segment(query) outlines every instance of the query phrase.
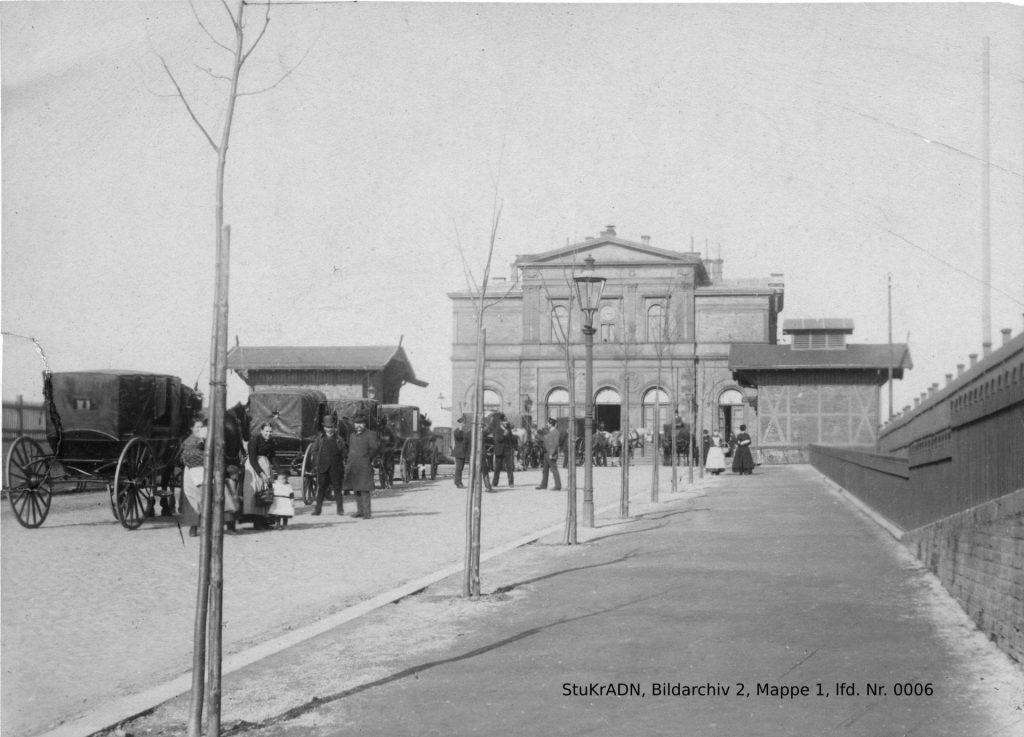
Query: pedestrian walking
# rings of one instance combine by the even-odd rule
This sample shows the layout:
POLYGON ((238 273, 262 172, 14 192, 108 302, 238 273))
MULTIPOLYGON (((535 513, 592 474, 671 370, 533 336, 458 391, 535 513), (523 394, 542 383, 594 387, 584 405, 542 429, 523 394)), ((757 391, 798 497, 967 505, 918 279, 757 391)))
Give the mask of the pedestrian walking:
POLYGON ((258 432, 250 440, 248 446, 248 463, 252 474, 249 483, 243 484, 243 505, 248 514, 254 517, 253 529, 270 529, 273 525, 269 511, 272 501, 271 495, 265 492, 272 487, 274 476, 276 446, 272 436, 272 424, 268 421, 264 421, 259 424, 258 432))
POLYGON ((558 467, 558 453, 562 442, 555 418, 549 418, 547 427, 542 438, 543 449, 542 468, 542 477, 541 482, 537 489, 546 489, 550 472, 553 484, 552 490, 561 490, 561 482, 558 467))
POLYGON ((493 451, 494 463, 492 486, 498 486, 501 471, 505 469, 509 488, 514 488, 514 452, 512 428, 510 423, 506 419, 504 414, 497 414, 493 429, 494 445, 493 451))
POLYGON ((346 447, 345 442, 338 433, 337 419, 332 415, 325 415, 322 422, 323 433, 315 439, 311 447, 310 453, 317 480, 317 497, 312 515, 321 515, 324 500, 333 493, 336 503, 337 515, 343 515, 343 498, 342 489, 345 470, 345 457, 346 447))
POLYGON ((454 482, 455 488, 465 488, 462 482, 463 471, 470 454, 471 437, 469 432, 466 427, 466 418, 464 415, 457 418, 458 426, 453 432, 453 454, 455 461, 454 482))
MULTIPOLYGON (((365 519, 371 519, 371 500, 374 487, 372 462, 381 452, 380 439, 376 432, 367 429, 367 419, 365 415, 360 414, 353 418, 354 429, 349 438, 348 458, 343 481, 343 490, 357 494, 357 511, 350 516, 365 519)), ((341 504, 339 495, 339 510, 341 504)))
POLYGON ((751 475, 755 465, 750 449, 750 446, 752 441, 750 436, 746 431, 746 425, 740 425, 740 432, 736 437, 736 446, 732 466, 732 470, 739 475, 751 475))
POLYGON ((274 500, 270 508, 270 513, 275 520, 277 529, 287 529, 289 519, 294 516, 294 508, 293 504, 294 492, 288 480, 288 474, 282 471, 278 473, 277 478, 273 484, 274 500))
POLYGON ((711 473, 717 476, 725 470, 725 460, 720 433, 716 432, 711 435, 711 442, 707 452, 707 456, 705 460, 705 468, 711 473))

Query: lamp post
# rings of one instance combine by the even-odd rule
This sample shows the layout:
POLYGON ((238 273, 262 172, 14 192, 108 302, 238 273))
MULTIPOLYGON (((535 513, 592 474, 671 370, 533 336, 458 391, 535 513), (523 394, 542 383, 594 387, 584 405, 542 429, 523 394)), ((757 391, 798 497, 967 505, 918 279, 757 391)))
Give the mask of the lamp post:
POLYGON ((598 308, 605 282, 605 278, 593 276, 595 261, 591 255, 584 260, 583 275, 574 278, 578 301, 584 318, 583 331, 585 338, 585 375, 586 409, 584 432, 584 443, 585 447, 583 521, 586 527, 594 527, 593 472, 593 459, 592 446, 594 413, 593 398, 593 350, 595 330, 593 326, 594 315, 598 308))

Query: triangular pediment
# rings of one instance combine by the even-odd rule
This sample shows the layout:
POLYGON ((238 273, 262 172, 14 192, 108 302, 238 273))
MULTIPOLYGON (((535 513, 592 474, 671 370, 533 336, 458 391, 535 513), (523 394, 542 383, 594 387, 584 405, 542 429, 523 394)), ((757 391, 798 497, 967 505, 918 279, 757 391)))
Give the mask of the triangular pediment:
POLYGON ((698 256, 656 248, 647 244, 634 242, 616 238, 599 238, 567 246, 538 254, 523 255, 518 257, 516 262, 520 267, 533 266, 539 267, 550 266, 579 265, 590 256, 601 264, 618 264, 622 263, 641 264, 671 265, 701 263, 698 256))

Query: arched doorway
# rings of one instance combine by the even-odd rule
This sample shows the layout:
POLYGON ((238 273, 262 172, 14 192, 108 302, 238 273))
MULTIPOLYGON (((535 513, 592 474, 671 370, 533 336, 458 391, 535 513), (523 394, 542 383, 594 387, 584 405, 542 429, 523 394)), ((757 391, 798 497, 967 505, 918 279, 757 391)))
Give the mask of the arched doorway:
POLYGON ((595 430, 602 429, 608 432, 614 432, 620 430, 621 414, 621 398, 617 390, 610 388, 604 388, 597 392, 594 400, 595 404, 595 430))
POLYGON ((483 395, 483 409, 485 416, 493 412, 497 412, 501 410, 502 403, 502 399, 500 394, 494 390, 485 388, 483 395))
POLYGON ((651 432, 669 421, 672 413, 667 392, 663 389, 655 387, 645 391, 642 400, 642 426, 646 431, 651 432), (660 416, 656 413, 660 404, 660 416))
POLYGON ((738 432, 739 425, 743 423, 743 393, 736 388, 726 389, 719 397, 718 410, 719 428, 723 439, 727 439, 733 434, 738 432))
POLYGON ((545 406, 545 421, 550 418, 568 417, 569 413, 569 395, 567 390, 563 388, 557 388, 550 391, 546 397, 545 406))

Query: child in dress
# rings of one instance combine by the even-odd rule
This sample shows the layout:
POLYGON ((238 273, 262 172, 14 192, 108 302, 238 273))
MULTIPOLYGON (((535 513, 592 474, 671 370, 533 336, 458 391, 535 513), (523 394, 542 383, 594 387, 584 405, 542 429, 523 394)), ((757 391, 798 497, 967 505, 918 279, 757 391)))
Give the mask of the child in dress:
POLYGON ((280 472, 273 484, 274 499, 268 513, 276 519, 276 529, 287 529, 288 519, 294 516, 293 498, 294 494, 286 473, 280 472))

